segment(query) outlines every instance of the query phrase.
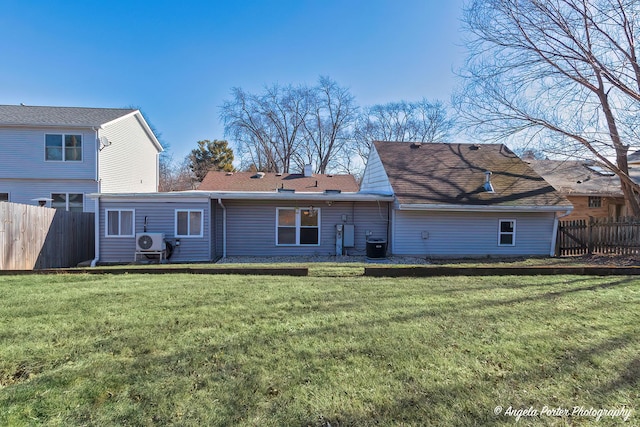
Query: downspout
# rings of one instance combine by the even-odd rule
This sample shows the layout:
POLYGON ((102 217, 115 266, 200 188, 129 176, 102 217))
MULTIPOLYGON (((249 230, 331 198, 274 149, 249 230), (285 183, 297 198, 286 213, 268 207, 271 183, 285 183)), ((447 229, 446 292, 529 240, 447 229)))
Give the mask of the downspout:
POLYGON ((222 208, 223 212, 223 253, 222 257, 226 259, 227 253, 226 255, 227 234, 227 215, 226 208, 222 202, 222 198, 218 198, 218 205, 222 208))
POLYGON ((95 253, 94 258, 91 262, 90 267, 96 267, 98 261, 100 256, 100 243, 99 245, 100 239, 99 221, 100 213, 100 200, 99 196, 95 198, 94 228, 95 226, 94 235, 95 240, 94 245, 94 249, 95 253))
POLYGON ((559 223, 559 219, 568 216, 573 210, 573 208, 569 208, 569 209, 562 214, 563 215, 558 215, 557 211, 554 216, 554 221, 552 234, 552 238, 550 252, 550 256, 555 256, 557 239, 558 227, 559 223))

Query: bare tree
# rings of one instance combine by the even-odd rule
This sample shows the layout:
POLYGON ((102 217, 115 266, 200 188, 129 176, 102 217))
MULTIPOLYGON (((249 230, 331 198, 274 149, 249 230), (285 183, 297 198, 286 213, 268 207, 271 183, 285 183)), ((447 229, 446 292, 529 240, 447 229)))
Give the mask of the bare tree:
POLYGON ((190 169, 190 160, 189 156, 185 157, 181 162, 175 162, 172 155, 167 154, 160 158, 160 175, 159 192, 182 191, 195 189, 198 183, 197 179, 190 169))
POLYGON ((233 100, 224 102, 221 112, 221 117, 225 126, 225 134, 231 137, 237 143, 237 152, 245 164, 254 164, 260 171, 273 172, 289 172, 294 155, 297 151, 300 143, 303 123, 307 116, 310 108, 308 89, 304 87, 282 86, 274 85, 260 95, 248 94, 238 87, 232 90, 233 100))
POLYGON ((640 26, 640 2, 635 0, 474 0, 465 12, 465 22, 471 36, 468 42, 470 53, 463 75, 465 87, 456 97, 456 102, 466 122, 477 136, 480 132, 488 138, 509 138, 525 142, 544 143, 547 150, 572 155, 581 155, 596 158, 619 176, 627 204, 635 215, 640 215, 640 205, 637 198, 640 188, 628 176, 627 155, 630 143, 638 138, 640 89, 640 65, 637 58, 638 30, 640 26))
POLYGON ((420 101, 414 102, 401 101, 375 105, 364 109, 363 113, 358 118, 354 131, 354 137, 358 154, 364 159, 368 155, 372 141, 383 141, 446 142, 454 126, 453 120, 447 116, 447 110, 441 102, 429 102, 426 98, 420 101))
POLYGON ((318 84, 309 91, 310 101, 309 113, 303 122, 303 152, 306 156, 299 156, 297 166, 301 168, 305 164, 316 164, 315 171, 323 174, 330 170, 343 169, 350 155, 349 148, 350 139, 349 131, 356 118, 357 108, 354 98, 347 88, 340 87, 336 82, 328 77, 323 76, 319 78, 318 84))
POLYGON ((316 173, 325 173, 335 170, 348 163, 345 159, 350 154, 348 149, 350 142, 348 133, 355 119, 357 108, 353 96, 344 88, 328 77, 320 77, 317 85, 310 87, 305 85, 295 86, 284 86, 274 85, 265 89, 262 94, 250 94, 237 87, 232 90, 232 99, 224 102, 221 111, 221 117, 225 126, 225 134, 236 143, 235 152, 242 161, 241 168, 253 166, 262 171, 281 172, 289 172, 293 169, 301 170, 305 164, 315 164, 316 173))

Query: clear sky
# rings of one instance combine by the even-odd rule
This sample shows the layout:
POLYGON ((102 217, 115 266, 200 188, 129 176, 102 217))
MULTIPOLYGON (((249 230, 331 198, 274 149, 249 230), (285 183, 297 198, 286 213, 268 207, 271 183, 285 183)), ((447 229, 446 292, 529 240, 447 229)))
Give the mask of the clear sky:
POLYGON ((219 118, 219 108, 234 86, 256 94, 270 84, 314 84, 320 75, 327 75, 349 89, 360 106, 401 100, 436 99, 448 102, 456 81, 454 74, 464 60, 460 22, 463 0, 318 0, 206 1, 80 0, 76 1, 24 0, 2 0, 0 10, 0 104, 15 104, 96 107, 139 107, 159 132, 175 158, 182 158, 202 139, 224 139, 224 130, 219 118))

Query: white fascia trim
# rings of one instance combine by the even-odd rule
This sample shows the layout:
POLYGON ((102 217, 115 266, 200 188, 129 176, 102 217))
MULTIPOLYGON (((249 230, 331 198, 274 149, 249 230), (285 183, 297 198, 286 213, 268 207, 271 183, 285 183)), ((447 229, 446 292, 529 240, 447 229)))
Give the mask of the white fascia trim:
POLYGON ((562 205, 554 206, 497 206, 475 205, 456 205, 434 204, 399 204, 397 207, 398 210, 425 211, 462 211, 466 212, 471 211, 494 212, 558 212, 572 210, 573 206, 562 205))
POLYGON ((102 194, 96 193, 86 195, 91 198, 95 198, 99 197, 103 200, 154 201, 162 200, 172 202, 179 200, 199 201, 212 199, 233 200, 264 200, 285 201, 289 200, 345 202, 358 201, 374 201, 391 202, 394 200, 393 196, 387 196, 376 194, 348 193, 334 193, 330 194, 320 193, 305 193, 267 192, 215 192, 199 191, 195 191, 155 193, 106 193, 102 194))
POLYGON ((184 203, 207 203, 211 200, 207 197, 153 197, 155 198, 139 197, 132 195, 129 197, 125 195, 121 196, 94 194, 90 194, 86 197, 93 198, 99 198, 103 202, 154 202, 177 203, 183 202, 184 203))
POLYGON ((104 127, 118 122, 125 119, 133 116, 140 112, 138 111, 140 110, 135 110, 131 112, 121 116, 108 122, 102 123, 99 128, 104 128, 104 127))
POLYGON ((142 124, 145 131, 148 135, 152 141, 158 152, 164 151, 163 147, 157 139, 153 132, 144 118, 144 117, 139 110, 135 110, 135 111, 117 118, 109 122, 103 124, 99 127, 102 129, 106 126, 108 126, 133 116, 139 116, 140 121, 142 124))

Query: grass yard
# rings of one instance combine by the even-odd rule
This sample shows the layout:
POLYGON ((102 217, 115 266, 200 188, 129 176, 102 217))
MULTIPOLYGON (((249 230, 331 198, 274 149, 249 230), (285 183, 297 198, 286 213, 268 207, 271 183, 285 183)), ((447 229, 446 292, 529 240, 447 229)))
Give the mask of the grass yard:
MULTIPOLYGON (((109 275, 0 276, 0 425, 216 425, 277 426, 414 425, 515 425, 516 418, 503 412, 511 409, 582 408, 634 410, 626 425, 640 425, 640 278, 567 276, 394 279, 318 276, 311 277, 164 275, 109 275), (497 405, 502 407, 500 416, 493 413, 497 405)), ((554 417, 542 414, 522 417, 517 425, 594 425, 595 416, 554 417)), ((621 425, 623 419, 604 416, 597 425, 621 425)))

